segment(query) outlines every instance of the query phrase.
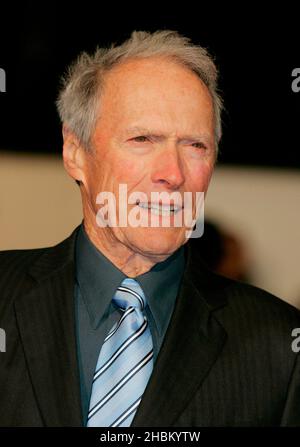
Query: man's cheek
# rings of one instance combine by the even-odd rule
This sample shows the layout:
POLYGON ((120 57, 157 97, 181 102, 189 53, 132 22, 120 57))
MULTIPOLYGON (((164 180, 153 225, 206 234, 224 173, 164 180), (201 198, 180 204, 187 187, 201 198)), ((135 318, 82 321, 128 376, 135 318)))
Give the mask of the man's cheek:
POLYGON ((193 191, 205 192, 207 189, 210 182, 213 170, 213 168, 209 166, 199 168, 192 173, 191 179, 195 179, 194 180, 192 188, 193 191))
POLYGON ((126 183, 128 186, 132 183, 134 183, 138 181, 142 176, 143 169, 142 164, 137 161, 131 160, 127 160, 114 166, 113 172, 116 182, 121 183, 126 183))

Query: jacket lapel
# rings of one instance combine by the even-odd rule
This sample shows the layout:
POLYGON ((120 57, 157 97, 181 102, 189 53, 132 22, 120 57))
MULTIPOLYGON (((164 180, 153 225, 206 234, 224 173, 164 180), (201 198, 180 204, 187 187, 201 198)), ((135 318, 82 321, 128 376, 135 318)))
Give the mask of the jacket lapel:
POLYGON ((226 333, 222 327, 212 315, 212 310, 225 305, 224 293, 220 295, 220 290, 209 278, 209 273, 197 271, 193 271, 193 265, 189 252, 187 266, 172 318, 162 347, 149 382, 140 405, 133 421, 133 426, 169 426, 176 425, 176 420, 192 399, 196 391, 201 385, 216 360, 220 354, 226 338, 226 333))
POLYGON ((75 322, 74 289, 75 276, 74 267, 74 245, 76 234, 76 230, 70 237, 57 246, 46 250, 31 267, 30 274, 36 281, 34 286, 24 295, 18 298, 15 304, 17 322, 28 368, 36 398, 44 424, 48 426, 78 426, 82 425, 79 382, 76 349, 75 322))

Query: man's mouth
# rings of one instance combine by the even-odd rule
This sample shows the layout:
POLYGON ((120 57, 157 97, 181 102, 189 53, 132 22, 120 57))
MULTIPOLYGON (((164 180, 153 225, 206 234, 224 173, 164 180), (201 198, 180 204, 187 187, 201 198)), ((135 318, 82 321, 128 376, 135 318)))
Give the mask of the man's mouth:
POLYGON ((155 215, 168 216, 173 215, 177 213, 181 210, 182 210, 182 206, 177 205, 173 204, 161 204, 155 203, 141 202, 137 199, 136 203, 139 207, 143 209, 148 210, 153 214, 155 215))

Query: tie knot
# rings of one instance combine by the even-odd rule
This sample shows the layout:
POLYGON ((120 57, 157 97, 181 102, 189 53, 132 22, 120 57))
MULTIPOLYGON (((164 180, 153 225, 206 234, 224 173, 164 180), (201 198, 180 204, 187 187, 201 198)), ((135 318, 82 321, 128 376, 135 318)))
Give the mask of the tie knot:
POLYGON ((137 281, 131 278, 125 278, 122 282, 118 288, 113 298, 113 302, 119 307, 125 310, 130 307, 136 308, 140 310, 144 310, 146 303, 146 299, 142 289, 137 281))

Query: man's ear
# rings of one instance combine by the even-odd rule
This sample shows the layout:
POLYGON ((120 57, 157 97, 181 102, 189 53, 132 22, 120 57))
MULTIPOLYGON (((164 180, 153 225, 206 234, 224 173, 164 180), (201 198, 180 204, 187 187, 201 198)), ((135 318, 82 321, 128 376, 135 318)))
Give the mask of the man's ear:
POLYGON ((69 175, 75 180, 80 182, 85 183, 85 158, 86 152, 80 143, 78 139, 67 127, 63 126, 63 156, 64 166, 69 175))

